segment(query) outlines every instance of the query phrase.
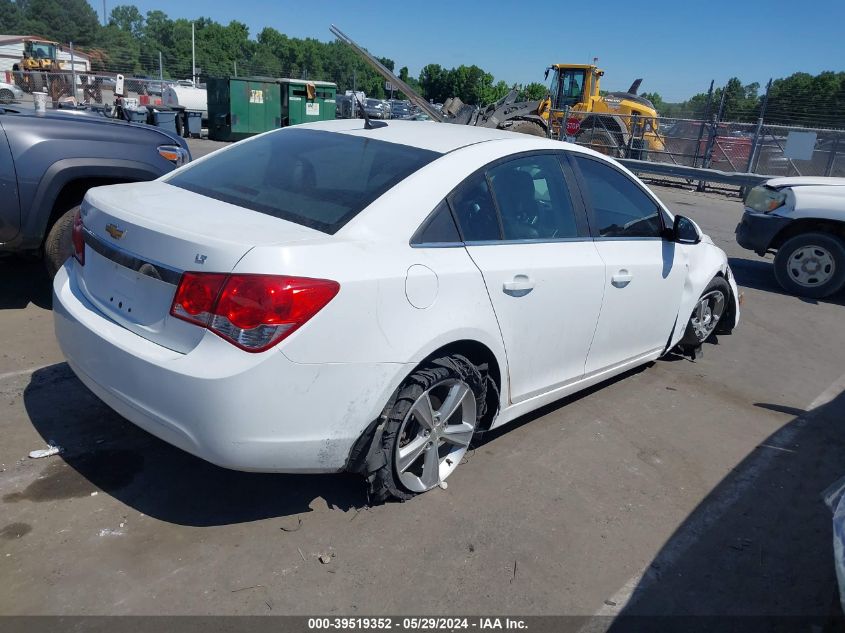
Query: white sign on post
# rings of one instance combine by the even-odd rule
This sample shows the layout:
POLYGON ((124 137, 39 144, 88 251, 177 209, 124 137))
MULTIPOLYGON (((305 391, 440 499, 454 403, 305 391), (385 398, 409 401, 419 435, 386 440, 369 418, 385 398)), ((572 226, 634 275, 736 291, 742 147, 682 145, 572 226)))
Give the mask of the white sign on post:
POLYGON ((789 131, 784 149, 784 157, 794 160, 811 160, 816 143, 817 135, 815 132, 789 131))

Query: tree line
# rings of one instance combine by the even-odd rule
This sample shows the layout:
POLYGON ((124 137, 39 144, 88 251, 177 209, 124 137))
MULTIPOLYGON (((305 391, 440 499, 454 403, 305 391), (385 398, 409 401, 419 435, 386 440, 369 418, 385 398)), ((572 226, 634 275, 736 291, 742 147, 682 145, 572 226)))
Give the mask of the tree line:
POLYGON ((765 104, 764 119, 766 123, 776 125, 791 125, 839 128, 845 127, 845 72, 824 71, 816 75, 801 72, 773 80, 766 96, 759 83, 743 84, 739 78, 733 77, 722 87, 716 87, 709 99, 707 92, 698 93, 682 103, 665 103, 658 93, 644 93, 645 98, 650 99, 662 116, 675 117, 701 118, 718 115, 721 106, 721 121, 754 123, 758 120, 765 104))
MULTIPOLYGON (((75 46, 90 55, 94 71, 115 72, 158 78, 160 70, 166 78, 179 79, 191 77, 191 20, 169 18, 165 12, 155 10, 143 14, 133 5, 114 6, 104 26, 87 0, 0 0, 0 32, 40 36, 64 43, 73 41, 75 46)), ((384 81, 343 42, 290 37, 269 26, 252 38, 246 25, 236 20, 224 25, 204 17, 194 21, 197 66, 201 76, 284 76, 337 82, 340 91, 356 89, 378 98, 386 97, 384 81)), ((769 92, 765 119, 771 123, 845 127, 845 72, 823 72, 817 75, 798 73, 774 81, 769 92)), ((504 96, 512 87, 476 65, 448 69, 436 64, 427 64, 417 77, 411 77, 407 66, 399 67, 398 76, 428 99, 441 103, 453 95, 470 104, 487 104, 504 96)), ((755 122, 760 114, 764 93, 758 83, 744 84, 734 76, 725 86, 716 88, 710 100, 710 114, 717 113, 723 95, 722 120, 755 122)), ((680 103, 666 103, 658 93, 646 93, 662 116, 699 118, 706 115, 708 96, 704 91, 680 103)), ((517 86, 523 98, 541 99, 549 92, 545 85, 534 82, 517 86)), ((395 72, 395 61, 381 57, 382 63, 395 72)))

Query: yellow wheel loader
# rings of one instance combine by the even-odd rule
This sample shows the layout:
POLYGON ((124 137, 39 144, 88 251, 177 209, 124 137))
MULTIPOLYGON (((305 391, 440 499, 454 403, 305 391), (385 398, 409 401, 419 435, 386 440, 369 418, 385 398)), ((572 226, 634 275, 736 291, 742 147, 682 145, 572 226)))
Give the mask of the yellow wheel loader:
POLYGON ((62 96, 70 93, 68 82, 65 71, 57 57, 57 42, 26 40, 24 44, 24 51, 22 59, 12 67, 15 82, 23 91, 29 93, 47 91, 55 103, 62 96))
POLYGON ((641 80, 636 80, 627 92, 601 95, 599 85, 604 72, 593 65, 572 65, 556 64, 546 69, 546 79, 552 73, 549 95, 540 101, 518 101, 518 91, 514 90, 498 101, 483 108, 466 104, 456 97, 447 99, 440 111, 435 108, 370 54, 332 24, 330 30, 340 40, 346 43, 386 80, 395 86, 435 121, 503 129, 544 137, 563 138, 568 121, 576 122, 575 140, 580 144, 588 145, 601 152, 616 157, 647 158, 650 151, 657 152, 665 150, 658 133, 657 113, 650 101, 636 94, 641 80))

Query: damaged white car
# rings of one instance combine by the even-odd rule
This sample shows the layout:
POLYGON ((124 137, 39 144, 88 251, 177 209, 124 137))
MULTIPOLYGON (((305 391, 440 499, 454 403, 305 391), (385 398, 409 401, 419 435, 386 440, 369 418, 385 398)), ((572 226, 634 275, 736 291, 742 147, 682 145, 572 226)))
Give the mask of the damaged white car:
POLYGON ((96 188, 89 191, 74 229, 75 255, 56 276, 54 309, 57 338, 72 369, 95 394, 127 419, 168 442, 215 464, 238 470, 281 472, 361 471, 369 478, 375 499, 406 499, 439 485, 456 470, 477 429, 501 426, 528 412, 663 355, 678 345, 698 346, 715 332, 731 332, 739 320, 738 292, 725 255, 690 219, 672 215, 635 176, 608 158, 584 148, 520 134, 466 126, 340 120, 273 131, 212 154, 154 182, 96 188))

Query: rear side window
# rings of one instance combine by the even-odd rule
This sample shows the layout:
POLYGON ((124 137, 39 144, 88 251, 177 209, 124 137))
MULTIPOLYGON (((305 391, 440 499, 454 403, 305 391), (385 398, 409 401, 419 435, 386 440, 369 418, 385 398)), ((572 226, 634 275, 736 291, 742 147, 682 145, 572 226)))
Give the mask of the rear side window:
POLYGON ((441 155, 436 152, 359 136, 322 131, 287 128, 234 146, 186 169, 167 180, 169 184, 215 199, 333 234, 389 189, 441 155))
POLYGON ((586 193, 592 206, 594 228, 601 237, 659 237, 662 228, 658 206, 638 185, 623 173, 599 161, 576 155, 574 158, 583 176, 586 186, 586 193))
POLYGON ((461 229, 464 241, 491 241, 501 239, 498 217, 484 174, 480 172, 468 178, 450 198, 450 204, 461 229))
POLYGON ((460 243, 461 239, 448 205, 444 199, 430 215, 424 223, 411 239, 411 244, 416 245, 447 244, 453 244, 460 243))

